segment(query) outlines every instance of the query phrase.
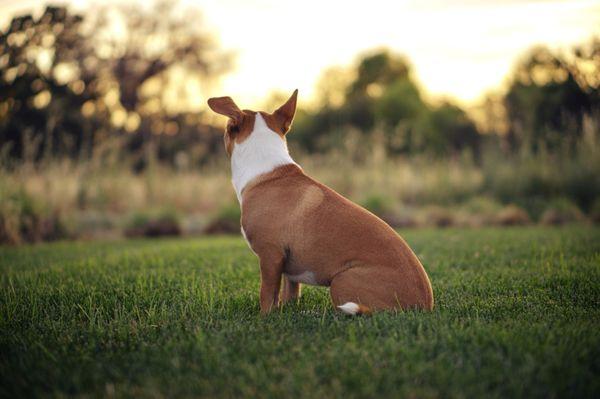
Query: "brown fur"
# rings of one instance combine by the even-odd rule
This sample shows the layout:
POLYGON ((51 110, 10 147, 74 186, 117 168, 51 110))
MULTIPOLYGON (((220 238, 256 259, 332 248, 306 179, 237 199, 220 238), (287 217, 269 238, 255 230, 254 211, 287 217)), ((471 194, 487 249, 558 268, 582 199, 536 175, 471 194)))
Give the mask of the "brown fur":
POLYGON ((272 114, 269 114, 265 112, 260 112, 269 128, 283 137, 290 129, 295 113, 297 102, 297 98, 298 90, 295 90, 291 97, 279 108, 272 114))
POLYGON ((214 111, 218 113, 229 117, 224 136, 225 149, 230 157, 232 153, 234 144, 243 142, 250 134, 254 127, 256 112, 248 110, 240 110, 230 97, 220 97, 216 98, 212 98, 208 100, 209 107, 214 111))
POLYGON ((428 276, 417 258, 402 238, 381 219, 307 176, 297 165, 285 165, 253 181, 243 190, 242 215, 242 225, 250 245, 260 258, 263 287, 261 291, 261 309, 265 311, 276 305, 281 275, 298 275, 308 270, 314 273, 316 281, 321 285, 330 286, 332 299, 336 307, 350 301, 374 310, 398 308, 412 308, 433 309, 433 295, 428 276))
MULTIPOLYGON (((300 285, 289 278, 310 271, 319 285, 329 286, 333 303, 338 306, 350 301, 359 305, 359 313, 366 314, 376 310, 417 308, 431 310, 434 303, 430 281, 421 263, 403 239, 381 219, 306 175, 298 165, 288 164, 253 179, 242 191, 242 226, 250 246, 259 257, 261 274, 260 308, 262 312, 267 312, 280 303, 279 297, 282 275, 284 279, 281 304, 300 296, 300 285)), ((247 132, 251 116, 253 127, 255 114, 251 111, 240 111, 229 97, 208 100, 212 109, 231 118, 230 123, 237 128, 226 131, 226 145, 232 145, 227 151, 231 155, 234 143, 245 139, 252 131, 247 132)), ((260 112, 268 126, 284 140, 292 121, 296 105, 297 90, 284 105, 272 114, 260 112)))

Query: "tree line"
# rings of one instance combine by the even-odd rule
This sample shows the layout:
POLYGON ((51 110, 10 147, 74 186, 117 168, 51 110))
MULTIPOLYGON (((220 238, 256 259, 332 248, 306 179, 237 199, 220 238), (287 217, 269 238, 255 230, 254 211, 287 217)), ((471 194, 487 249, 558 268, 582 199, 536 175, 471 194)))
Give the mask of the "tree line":
POLYGON ((220 145, 218 130, 202 121, 202 115, 189 105, 197 94, 189 86, 202 89, 211 85, 230 68, 231 55, 221 50, 211 36, 202 29, 201 18, 192 10, 182 10, 169 2, 160 2, 148 10, 126 5, 115 8, 102 8, 84 15, 72 14, 67 7, 49 7, 37 18, 27 15, 14 18, 0 36, 0 144, 5 158, 38 160, 44 157, 72 157, 89 158, 95 150, 116 137, 123 143, 125 154, 140 158, 135 167, 143 167, 148 148, 152 148, 159 158, 173 161, 174 155, 183 151, 196 160, 203 160, 220 145), (169 96, 175 97, 178 101, 169 101, 169 96))
MULTIPOLYGON (((209 124, 200 109, 202 94, 230 70, 233 55, 220 49, 213 37, 205 31, 198 15, 168 2, 160 2, 150 9, 130 7, 105 8, 83 15, 71 13, 67 7, 49 7, 37 18, 30 15, 16 17, 0 35, 0 146, 4 159, 38 160, 47 157, 87 158, 116 137, 123 145, 123 154, 135 160, 134 166, 143 169, 150 153, 169 163, 207 162, 216 154, 221 155, 221 129, 209 124)), ((600 119, 600 40, 594 39, 561 53, 541 46, 526 54, 513 70, 505 91, 489 97, 482 108, 485 117, 477 123, 462 107, 449 101, 434 103, 427 100, 416 81, 409 60, 384 49, 363 55, 353 67, 327 69, 318 85, 318 108, 299 110, 291 140, 307 152, 329 151, 345 140, 349 131, 357 133, 361 140, 381 139, 390 155, 423 153, 438 157, 454 156, 468 151, 478 160, 484 145, 499 146, 504 152, 527 151, 574 149, 588 130, 597 135, 597 124, 600 119)))
POLYGON ((426 100, 413 75, 409 61, 404 57, 384 50, 365 55, 351 69, 333 68, 324 73, 320 86, 321 99, 317 110, 302 112, 295 126, 295 137, 303 147, 311 151, 326 150, 334 146, 350 127, 367 135, 379 130, 384 137, 386 149, 392 154, 428 153, 437 156, 452 156, 467 151, 479 158, 483 144, 500 147, 505 152, 546 150, 555 151, 571 148, 575 150, 587 127, 591 134, 597 134, 600 121, 600 39, 593 39, 589 42, 564 52, 552 51, 545 47, 537 47, 528 52, 514 68, 504 92, 488 95, 480 109, 481 119, 477 124, 465 110, 450 101, 433 104, 426 100))

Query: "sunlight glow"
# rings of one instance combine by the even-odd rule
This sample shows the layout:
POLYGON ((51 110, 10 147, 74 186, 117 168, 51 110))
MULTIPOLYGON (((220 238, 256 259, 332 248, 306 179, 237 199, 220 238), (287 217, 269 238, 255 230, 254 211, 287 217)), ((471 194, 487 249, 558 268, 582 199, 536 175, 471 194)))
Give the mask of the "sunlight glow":
POLYGON ((315 84, 325 68, 334 65, 350 65, 361 52, 378 47, 385 47, 409 56, 416 76, 429 95, 455 99, 467 105, 479 100, 486 91, 499 88, 519 55, 533 45, 542 44, 558 48, 581 42, 600 32, 600 2, 588 0, 578 1, 468 1, 395 1, 373 0, 369 2, 308 0, 301 2, 266 0, 220 0, 202 2, 208 22, 215 27, 222 44, 238 52, 237 70, 223 81, 223 94, 235 95, 244 106, 260 104, 271 90, 289 92, 298 87, 304 101, 310 100, 314 93, 315 84))
MULTIPOLYGON (((454 99, 467 106, 479 101, 487 92, 501 88, 506 76, 520 55, 534 45, 543 44, 553 48, 562 48, 585 41, 594 35, 600 35, 600 2, 595 0, 547 1, 525 0, 428 0, 424 1, 412 0, 396 1, 372 0, 367 2, 333 0, 329 1, 307 0, 300 2, 285 0, 183 0, 184 4, 200 8, 211 30, 224 48, 237 54, 235 68, 212 94, 233 96, 244 108, 263 104, 271 91, 290 93, 294 88, 299 88, 301 102, 308 105, 314 98, 315 86, 324 70, 330 67, 351 65, 361 53, 376 48, 386 47, 395 52, 406 55, 413 65, 413 72, 429 97, 454 99)), ((43 8, 43 2, 27 0, 15 1, 0 2, 3 26, 15 13, 43 8)), ((69 3, 80 11, 93 3, 88 0, 76 0, 69 3)), ((193 107, 204 107, 204 99, 200 99, 193 107)), ((167 93, 170 98, 178 93, 167 93)))

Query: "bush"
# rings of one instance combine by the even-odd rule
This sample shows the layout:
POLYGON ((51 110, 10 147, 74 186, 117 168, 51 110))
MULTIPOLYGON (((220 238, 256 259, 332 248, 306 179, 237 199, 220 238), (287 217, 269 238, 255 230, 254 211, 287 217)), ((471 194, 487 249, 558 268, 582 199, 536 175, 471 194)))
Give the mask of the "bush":
POLYGON ((600 156, 597 145, 593 144, 586 148, 581 148, 576 156, 565 153, 549 154, 543 151, 537 154, 526 153, 515 156, 499 158, 486 154, 484 190, 504 203, 515 203, 524 208, 535 219, 539 219, 547 206, 549 199, 560 201, 562 197, 567 199, 579 209, 590 210, 594 201, 600 194, 600 156))
POLYGON ((387 197, 380 195, 371 195, 364 200, 360 205, 377 216, 392 227, 397 228, 413 227, 417 225, 416 220, 410 215, 408 211, 400 212, 393 211, 392 200, 387 197))
POLYGON ((241 212, 239 204, 230 204, 221 208, 216 216, 207 226, 204 231, 205 234, 213 235, 224 234, 240 234, 240 228, 241 212))
POLYGON ((593 223, 600 224, 600 198, 599 198, 594 201, 590 214, 590 218, 593 223))
POLYGON ((439 227, 448 227, 454 225, 456 221, 454 216, 452 212, 446 208, 435 206, 431 206, 426 209, 424 214, 425 224, 432 226, 439 227))
POLYGON ((0 243, 10 244, 14 245, 26 242, 30 243, 42 241, 50 241, 68 237, 68 230, 59 212, 51 210, 46 210, 41 202, 36 200, 31 196, 21 189, 11 192, 4 186, 0 197, 0 243))
POLYGON ((380 217, 385 214, 391 212, 391 201, 389 198, 379 195, 369 195, 360 205, 374 214, 380 217))
POLYGON ((495 222, 497 214, 501 208, 501 204, 492 198, 484 196, 477 196, 472 198, 462 205, 461 210, 462 217, 461 224, 473 227, 478 227, 488 225, 495 222))
POLYGON ((149 237, 172 236, 176 236, 181 235, 182 231, 179 219, 176 213, 172 211, 161 211, 157 213, 135 213, 130 220, 129 225, 125 230, 125 235, 128 237, 149 237))
POLYGON ((530 224, 531 220, 528 213, 522 208, 513 204, 508 205, 498 212, 495 222, 500 225, 507 226, 523 225, 530 224))
POLYGON ((119 218, 117 215, 113 215, 106 212, 102 212, 95 210, 91 210, 87 211, 81 211, 77 216, 75 225, 76 227, 74 233, 78 237, 86 239, 92 238, 118 236, 118 224, 117 222, 119 218))
POLYGON ((381 219, 394 228, 403 228, 416 227, 418 226, 418 222, 412 215, 407 212, 409 211, 404 211, 397 214, 393 214, 387 215, 381 219))
POLYGON ((577 222, 584 220, 583 212, 571 201, 565 198, 561 198, 551 202, 542 215, 540 222, 546 225, 560 225, 577 222))

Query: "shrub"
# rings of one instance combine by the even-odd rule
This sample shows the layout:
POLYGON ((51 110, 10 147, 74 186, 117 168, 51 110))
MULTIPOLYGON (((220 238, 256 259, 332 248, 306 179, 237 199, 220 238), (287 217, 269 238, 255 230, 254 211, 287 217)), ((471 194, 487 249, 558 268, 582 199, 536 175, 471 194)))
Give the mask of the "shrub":
POLYGON ((69 235, 67 227, 58 211, 45 209, 41 201, 37 201, 30 195, 21 189, 14 191, 5 186, 0 195, 0 243, 12 244, 13 245, 29 242, 50 241, 65 238, 69 235))
POLYGON ((396 228, 413 227, 417 225, 417 222, 407 210, 400 212, 396 212, 393 208, 391 199, 382 195, 376 195, 376 194, 367 197, 361 204, 361 206, 373 213, 392 227, 396 228))
POLYGON ((448 227, 454 225, 456 221, 454 216, 452 212, 446 208, 435 206, 431 206, 426 208, 424 214, 425 224, 432 226, 439 227, 448 227))
POLYGON ((546 225, 560 225, 577 222, 584 220, 583 212, 570 200, 565 198, 561 198, 551 202, 542 215, 540 222, 546 225))
POLYGON ((533 218, 538 219, 546 208, 549 199, 565 198, 576 205, 579 209, 590 210, 594 201, 600 194, 600 155, 597 144, 591 144, 584 148, 581 148, 575 156, 564 149, 564 151, 550 154, 542 150, 538 154, 527 153, 501 158, 488 154, 484 167, 485 181, 483 189, 504 203, 510 202, 518 204, 526 209, 533 218))
POLYGON ((417 227, 418 223, 417 218, 413 217, 412 212, 408 214, 408 211, 404 211, 397 214, 393 214, 385 215, 382 219, 392 227, 395 228, 402 228, 417 227))
POLYGON ((240 227, 241 211, 238 204, 228 204, 220 209, 218 213, 207 226, 204 231, 205 234, 213 235, 222 234, 240 234, 240 227))
POLYGON ((530 224, 531 220, 528 213, 522 208, 514 204, 510 204, 501 209, 497 214, 495 222, 500 225, 506 226, 523 225, 530 224))
POLYGON ((102 212, 95 210, 91 210, 87 211, 81 211, 77 216, 75 226, 76 226, 75 233, 79 238, 92 238, 112 236, 116 234, 118 235, 118 228, 117 224, 118 216, 110 214, 106 212, 102 212))
POLYGON ((600 198, 599 198, 594 201, 590 214, 590 218, 593 223, 600 224, 600 198))
POLYGON ((387 213, 391 213, 391 201, 389 198, 379 195, 374 194, 367 197, 361 204, 363 207, 379 217, 387 213))
POLYGON ((501 208, 501 204, 492 198, 484 196, 474 196, 461 206, 460 215, 461 213, 461 224, 473 227, 478 227, 491 224, 495 222, 497 213, 501 208))
POLYGON ((157 213, 145 213, 139 212, 134 214, 131 219, 128 226, 125 230, 125 235, 129 237, 148 237, 171 236, 176 236, 181 235, 182 231, 179 219, 176 213, 172 211, 164 211, 164 210, 157 213))

